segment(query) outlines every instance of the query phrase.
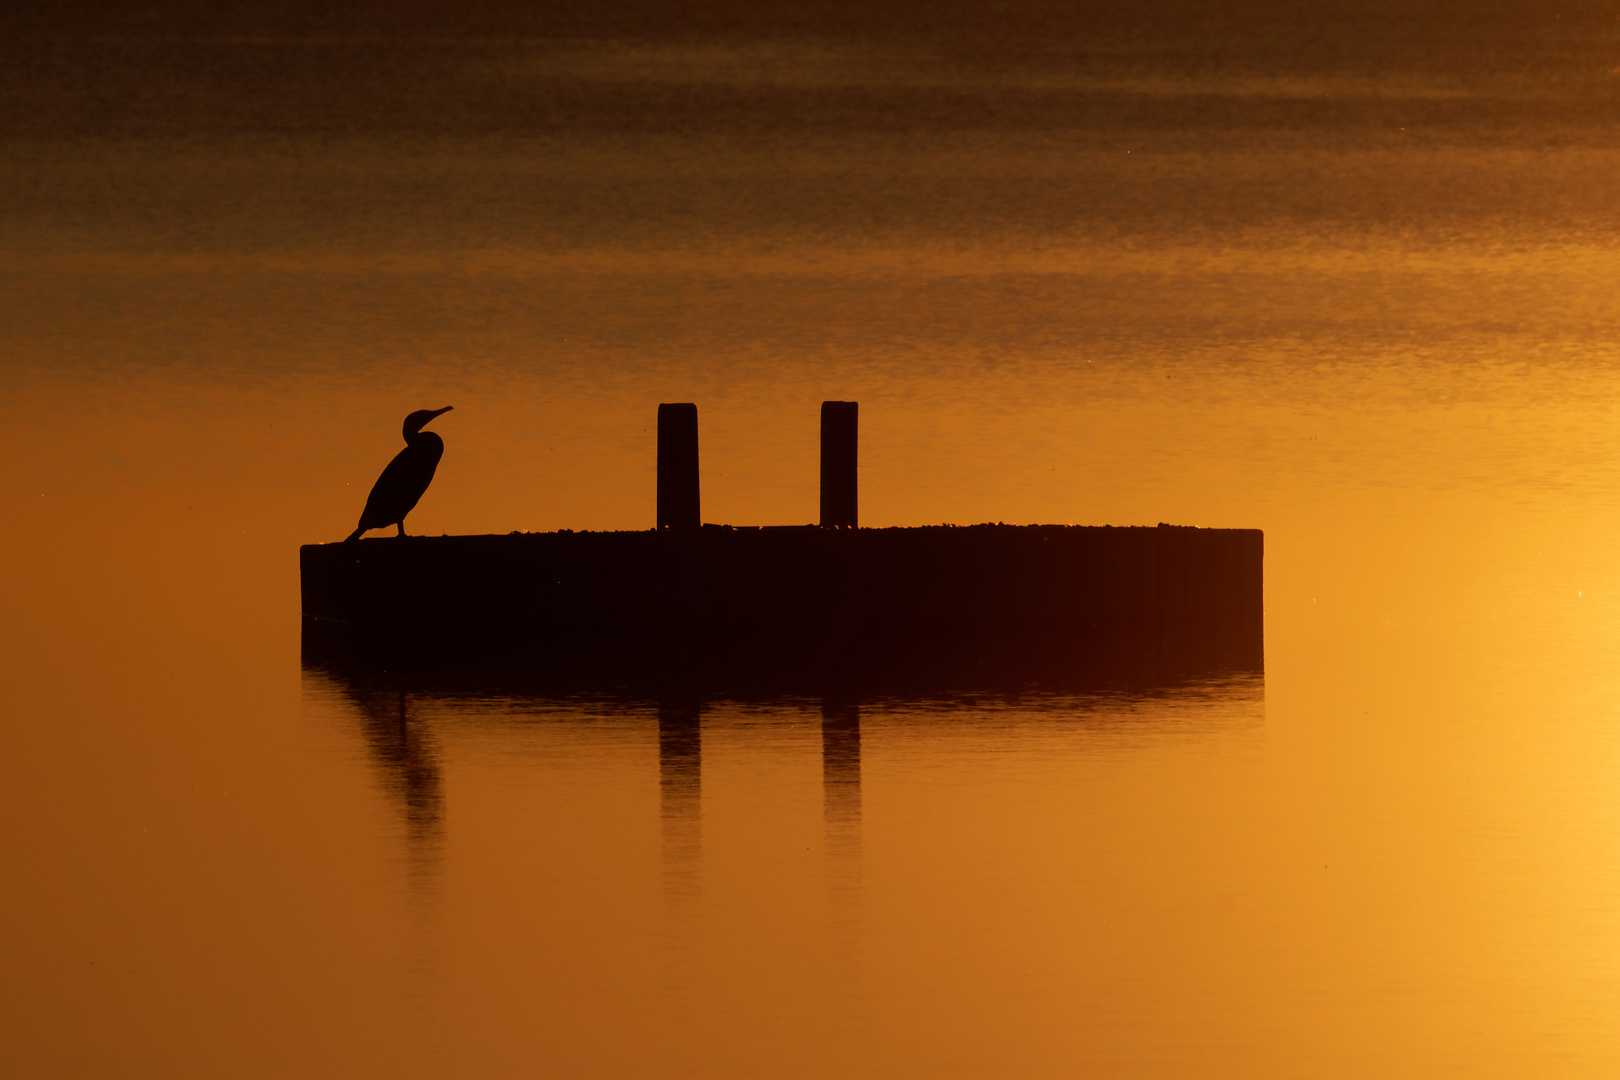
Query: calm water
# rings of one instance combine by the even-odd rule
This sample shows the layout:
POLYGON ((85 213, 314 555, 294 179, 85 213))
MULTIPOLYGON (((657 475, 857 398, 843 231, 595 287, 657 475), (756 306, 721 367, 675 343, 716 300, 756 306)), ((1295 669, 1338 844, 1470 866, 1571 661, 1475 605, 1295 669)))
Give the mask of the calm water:
POLYGON ((202 44, 152 27, 28 48, 0 134, 0 378, 6 404, 0 585, 5 889, 0 1059, 18 1077, 827 1077, 1608 1077, 1620 1072, 1620 435, 1620 259, 1613 21, 1380 16, 1316 31, 1253 7, 1234 23, 1145 32, 1128 20, 974 39, 958 11, 927 35, 838 16, 676 34, 661 22, 365 40, 231 24, 202 44), (1266 675, 1136 696, 873 700, 829 713, 818 700, 711 701, 679 715, 655 702, 437 694, 417 685, 358 686, 300 665, 296 546, 346 535, 409 410, 446 405, 444 465, 409 524, 424 533, 650 526, 657 402, 700 404, 706 521, 761 525, 815 520, 817 406, 829 397, 862 402, 862 523, 1051 522, 1257 527, 1266 530, 1266 675))

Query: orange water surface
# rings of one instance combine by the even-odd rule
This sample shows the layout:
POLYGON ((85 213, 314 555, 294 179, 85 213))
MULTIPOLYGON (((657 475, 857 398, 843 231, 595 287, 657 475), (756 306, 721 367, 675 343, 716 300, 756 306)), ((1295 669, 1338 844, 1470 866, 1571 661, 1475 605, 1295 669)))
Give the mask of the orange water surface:
POLYGON ((1502 24, 1498 53, 1400 55, 1380 65, 1275 49, 1239 64, 1118 50, 980 55, 936 40, 790 32, 428 44, 442 101, 395 72, 403 121, 319 80, 342 36, 294 46, 240 34, 187 45, 160 35, 104 67, 134 103, 127 116, 30 83, 43 122, 8 119, 0 168, 0 501, 0 800, 4 801, 0 1071, 16 1077, 1610 1077, 1620 1074, 1620 373, 1615 141, 1600 36, 1502 24), (706 520, 746 525, 814 522, 821 400, 861 402, 861 523, 1170 523, 1266 530, 1266 672, 1129 696, 706 700, 675 716, 651 700, 439 691, 406 678, 358 683, 300 663, 297 548, 346 536, 409 410, 455 406, 434 424, 448 451, 409 528, 428 534, 652 526, 656 404, 699 404, 706 520), (133 72, 180 80, 190 48, 232 93, 161 101, 133 72), (249 94, 222 72, 283 46, 316 58, 249 94))

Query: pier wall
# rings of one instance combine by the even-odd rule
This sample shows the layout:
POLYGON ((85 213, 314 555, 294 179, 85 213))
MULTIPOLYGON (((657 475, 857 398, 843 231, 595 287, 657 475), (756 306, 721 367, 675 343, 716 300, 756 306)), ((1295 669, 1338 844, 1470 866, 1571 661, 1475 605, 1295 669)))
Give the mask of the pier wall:
POLYGON ((306 657, 316 661, 515 672, 552 686, 689 686, 706 690, 895 690, 1146 686, 1263 667, 1262 532, 1230 529, 980 525, 877 529, 782 527, 388 538, 301 548, 306 657))

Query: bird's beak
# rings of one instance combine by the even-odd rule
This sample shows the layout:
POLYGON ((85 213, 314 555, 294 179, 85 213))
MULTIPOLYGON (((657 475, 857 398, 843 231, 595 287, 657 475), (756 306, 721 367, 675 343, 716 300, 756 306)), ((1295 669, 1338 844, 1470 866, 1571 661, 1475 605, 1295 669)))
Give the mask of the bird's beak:
POLYGON ((433 412, 433 416, 436 417, 444 413, 452 410, 453 406, 447 406, 433 412))

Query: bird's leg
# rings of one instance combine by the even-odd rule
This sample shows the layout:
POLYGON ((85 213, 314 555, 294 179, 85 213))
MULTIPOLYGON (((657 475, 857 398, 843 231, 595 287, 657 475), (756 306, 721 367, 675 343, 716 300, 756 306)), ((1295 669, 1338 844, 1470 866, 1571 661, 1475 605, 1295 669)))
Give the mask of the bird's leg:
POLYGON ((406 537, 403 527, 403 521, 396 522, 398 531, 397 536, 398 538, 402 538, 406 537))

